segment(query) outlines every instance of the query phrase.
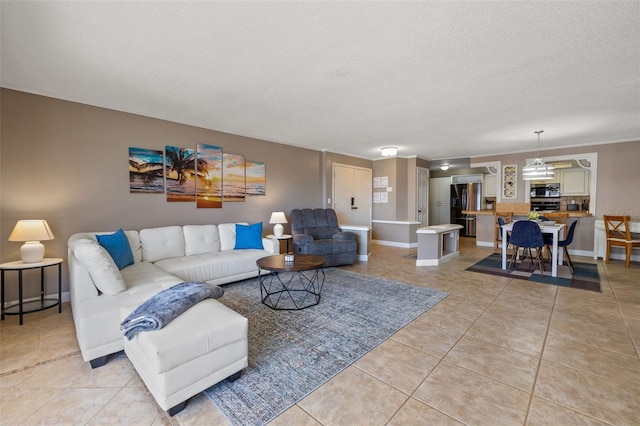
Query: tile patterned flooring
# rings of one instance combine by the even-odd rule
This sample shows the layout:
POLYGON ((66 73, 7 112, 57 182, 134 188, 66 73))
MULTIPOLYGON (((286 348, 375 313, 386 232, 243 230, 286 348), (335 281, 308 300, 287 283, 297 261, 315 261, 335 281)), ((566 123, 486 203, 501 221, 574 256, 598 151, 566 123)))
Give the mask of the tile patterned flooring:
MULTIPOLYGON (((491 249, 475 247, 474 240, 461 238, 462 256, 437 267, 415 267, 415 260, 402 257, 416 250, 374 245, 371 260, 347 267, 355 271, 446 291, 452 294, 273 421, 272 425, 409 425, 413 424, 472 425, 640 425, 640 264, 625 268, 623 261, 597 262, 604 292, 600 293, 526 282, 465 271, 467 267, 489 254, 491 249)), ((111 357, 105 366, 94 370, 79 355, 69 303, 59 315, 55 309, 27 315, 22 327, 15 316, 7 317, 0 325, 0 424, 51 424, 226 425, 227 421, 204 395, 195 396, 184 411, 170 418, 156 405, 124 354, 111 357)), ((594 260, 575 256, 577 261, 590 262, 594 260)))

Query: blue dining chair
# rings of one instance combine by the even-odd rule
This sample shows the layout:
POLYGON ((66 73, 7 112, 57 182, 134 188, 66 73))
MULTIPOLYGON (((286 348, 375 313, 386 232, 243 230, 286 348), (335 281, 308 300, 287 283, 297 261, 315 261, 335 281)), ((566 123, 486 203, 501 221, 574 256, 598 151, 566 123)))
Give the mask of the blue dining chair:
POLYGON ((533 221, 521 220, 514 223, 511 233, 510 242, 515 248, 509 266, 509 270, 515 262, 519 249, 523 247, 523 259, 528 258, 532 266, 538 265, 542 274, 544 275, 544 263, 542 259, 542 250, 545 245, 539 225, 533 221), (534 260, 531 248, 536 250, 536 255, 534 260))
MULTIPOLYGON (((576 227, 578 220, 574 220, 569 227, 566 238, 564 240, 558 241, 558 247, 563 247, 565 257, 567 258, 567 262, 570 268, 573 274, 574 269, 573 264, 569 255, 567 247, 571 244, 574 235, 574 231, 576 227)), ((551 248, 553 244, 553 238, 550 234, 548 237, 546 235, 544 238, 545 245, 549 254, 549 258, 552 258, 551 248)))

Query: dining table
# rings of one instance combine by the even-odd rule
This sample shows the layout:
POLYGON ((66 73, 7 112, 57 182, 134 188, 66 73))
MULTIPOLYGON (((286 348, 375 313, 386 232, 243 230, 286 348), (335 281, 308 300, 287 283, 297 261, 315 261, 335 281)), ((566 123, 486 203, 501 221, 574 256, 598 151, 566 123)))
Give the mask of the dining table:
MULTIPOLYGON (((551 266, 552 266, 551 277, 557 277, 557 265, 563 263, 563 254, 558 252, 558 244, 560 231, 564 229, 566 225, 564 224, 558 224, 554 223, 548 224, 544 221, 538 223, 543 234, 552 234, 553 238, 551 266)), ((502 227, 502 241, 507 242, 507 233, 512 231, 513 225, 516 221, 505 224, 502 227)), ((502 269, 507 271, 507 244, 502 243, 502 269)))

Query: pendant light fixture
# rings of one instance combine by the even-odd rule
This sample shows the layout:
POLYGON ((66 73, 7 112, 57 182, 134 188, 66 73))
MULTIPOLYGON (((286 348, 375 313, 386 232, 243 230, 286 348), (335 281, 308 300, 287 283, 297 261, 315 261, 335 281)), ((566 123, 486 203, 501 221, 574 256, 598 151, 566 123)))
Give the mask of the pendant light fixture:
POLYGON ((554 173, 553 171, 555 167, 552 165, 547 165, 540 157, 540 134, 544 132, 544 130, 534 131, 537 135, 538 141, 538 147, 537 158, 524 166, 522 175, 524 180, 549 180, 554 178, 554 173))

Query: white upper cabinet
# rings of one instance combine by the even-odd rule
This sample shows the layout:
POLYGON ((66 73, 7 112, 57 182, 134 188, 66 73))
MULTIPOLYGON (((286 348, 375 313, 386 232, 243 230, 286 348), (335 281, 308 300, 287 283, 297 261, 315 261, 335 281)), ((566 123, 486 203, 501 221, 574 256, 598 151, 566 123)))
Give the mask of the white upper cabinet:
POLYGON ((429 203, 437 202, 449 204, 451 195, 451 177, 443 177, 441 178, 430 178, 430 196, 429 203))
POLYGON ((585 169, 579 169, 565 169, 561 171, 560 176, 561 177, 560 184, 561 195, 589 195, 589 171, 585 169))
POLYGON ((484 182, 483 187, 484 197, 497 197, 497 174, 484 174, 484 182))

